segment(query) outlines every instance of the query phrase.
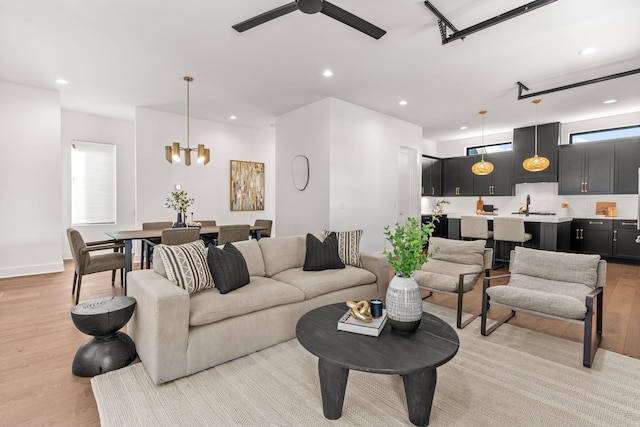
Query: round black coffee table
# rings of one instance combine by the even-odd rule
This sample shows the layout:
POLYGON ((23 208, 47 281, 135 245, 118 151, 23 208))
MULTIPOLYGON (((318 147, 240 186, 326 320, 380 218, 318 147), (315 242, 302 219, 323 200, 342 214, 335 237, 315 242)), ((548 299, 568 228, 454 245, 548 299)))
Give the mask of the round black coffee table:
POLYGON ((440 318, 424 312, 419 328, 413 333, 397 333, 387 324, 379 337, 368 336, 337 330, 338 319, 347 311, 346 304, 340 303, 317 308, 307 313, 297 322, 296 331, 297 337, 302 346, 319 358, 318 364, 324 416, 329 419, 337 419, 341 417, 348 375, 350 369, 374 373, 402 375, 410 420, 415 425, 428 425, 437 378, 436 368, 451 360, 459 349, 459 338, 454 329, 440 318))
POLYGON ((71 311, 71 316, 76 327, 82 332, 95 337, 79 347, 73 360, 72 371, 75 376, 90 377, 124 367, 130 364, 137 356, 134 342, 127 334, 118 331, 131 319, 137 301, 131 297, 122 297, 118 296, 95 299, 74 306, 71 311))

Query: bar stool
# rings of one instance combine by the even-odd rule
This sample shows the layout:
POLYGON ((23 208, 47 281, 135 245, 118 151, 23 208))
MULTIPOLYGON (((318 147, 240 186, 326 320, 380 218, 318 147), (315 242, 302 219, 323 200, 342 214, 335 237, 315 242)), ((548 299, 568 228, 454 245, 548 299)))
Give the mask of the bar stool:
POLYGON ((487 218, 482 216, 461 216, 461 234, 462 240, 475 240, 482 239, 487 241, 494 238, 494 231, 489 230, 487 218))
POLYGON ((525 228, 524 219, 520 218, 506 217, 495 217, 493 220, 494 246, 494 257, 493 268, 496 269, 496 261, 506 262, 507 265, 509 265, 510 250, 518 243, 524 247, 524 243, 532 239, 532 234, 525 232, 525 228), (506 251, 506 259, 505 256, 505 251, 500 249, 504 249, 505 244, 499 246, 496 244, 500 242, 509 243, 509 250, 506 251), (501 259, 497 257, 501 255, 501 259))

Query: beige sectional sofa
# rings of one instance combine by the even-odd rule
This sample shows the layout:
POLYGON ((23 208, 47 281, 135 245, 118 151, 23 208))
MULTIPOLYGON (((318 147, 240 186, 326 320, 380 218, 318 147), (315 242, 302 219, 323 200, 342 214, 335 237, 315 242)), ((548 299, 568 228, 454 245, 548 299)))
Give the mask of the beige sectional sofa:
POLYGON ((384 299, 389 281, 389 267, 384 254, 361 253, 363 269, 349 265, 342 269, 315 271, 303 271, 306 242, 304 236, 289 236, 239 242, 233 243, 246 259, 251 280, 249 284, 223 295, 215 287, 191 295, 168 280, 159 261, 154 266, 154 270, 138 270, 128 273, 128 295, 137 299, 136 309, 127 327, 128 334, 133 338, 140 358, 154 383, 159 384, 191 374, 285 341, 295 337, 295 325, 303 314, 319 306, 349 300, 384 299))

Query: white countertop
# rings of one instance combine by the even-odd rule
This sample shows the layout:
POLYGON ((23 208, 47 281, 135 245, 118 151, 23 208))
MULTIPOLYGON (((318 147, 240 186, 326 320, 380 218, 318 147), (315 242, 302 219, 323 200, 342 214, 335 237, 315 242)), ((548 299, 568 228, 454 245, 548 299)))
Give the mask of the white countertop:
MULTIPOLYGON (((498 213, 494 215, 480 215, 486 218, 490 221, 492 221, 494 217, 509 217, 522 218, 526 222, 549 223, 557 223, 570 222, 573 218, 569 216, 553 215, 537 215, 531 214, 527 216, 523 214, 504 214, 498 213)), ((447 212, 446 214, 448 219, 460 219, 461 216, 476 215, 475 213, 451 213, 447 212)))

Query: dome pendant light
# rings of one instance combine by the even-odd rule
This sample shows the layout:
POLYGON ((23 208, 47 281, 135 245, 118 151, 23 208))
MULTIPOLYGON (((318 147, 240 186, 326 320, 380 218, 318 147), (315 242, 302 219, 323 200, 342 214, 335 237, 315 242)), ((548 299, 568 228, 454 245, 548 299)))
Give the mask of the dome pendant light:
POLYGON ((538 146, 537 115, 537 111, 538 105, 541 101, 541 99, 535 99, 531 102, 536 105, 536 115, 535 136, 535 147, 534 156, 527 159, 523 161, 522 165, 525 170, 532 172, 537 172, 542 171, 549 167, 550 163, 549 159, 545 157, 538 156, 537 148, 538 146))
POLYGON ((482 115, 482 149, 483 153, 482 154, 481 161, 474 164, 471 169, 475 175, 487 175, 493 172, 494 168, 493 164, 484 160, 484 115, 488 112, 485 110, 483 110, 478 113, 482 115))
POLYGON ((209 163, 210 159, 210 150, 202 144, 198 144, 197 148, 190 148, 190 100, 189 83, 194 79, 186 75, 183 79, 187 82, 187 147, 181 147, 179 142, 173 142, 173 144, 169 146, 165 146, 165 158, 170 163, 177 162, 181 162, 181 151, 183 151, 185 155, 185 165, 190 166, 191 164, 191 152, 197 152, 197 162, 205 164, 209 163))

